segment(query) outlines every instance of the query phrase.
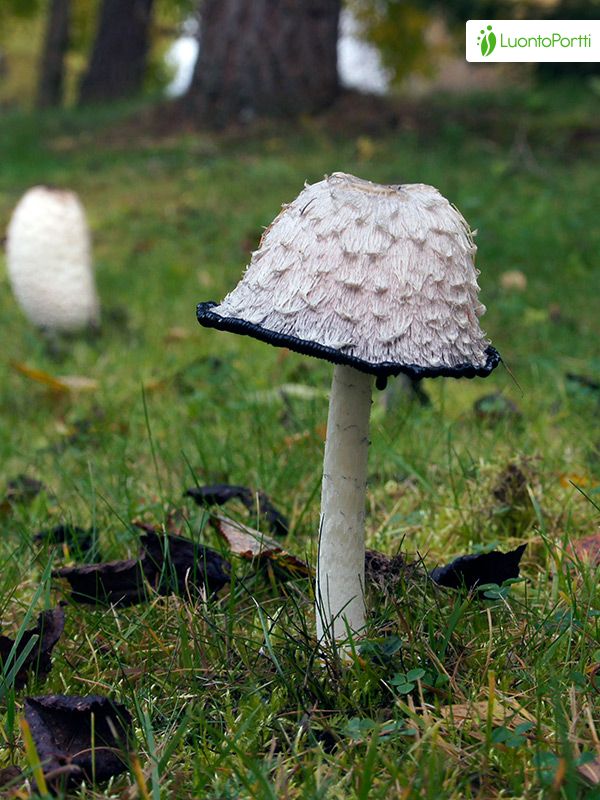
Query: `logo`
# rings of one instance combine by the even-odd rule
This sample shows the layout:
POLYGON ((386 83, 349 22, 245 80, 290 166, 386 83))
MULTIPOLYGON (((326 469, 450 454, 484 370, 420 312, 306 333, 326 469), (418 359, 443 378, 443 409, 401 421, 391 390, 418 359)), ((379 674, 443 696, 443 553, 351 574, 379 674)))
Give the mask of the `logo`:
POLYGON ((477 42, 480 46, 482 56, 486 57, 492 54, 496 46, 497 40, 495 33, 494 33, 491 25, 487 25, 487 29, 481 29, 477 42))
POLYGON ((588 63, 600 61, 600 20, 522 20, 481 19, 466 21, 465 49, 467 61, 483 63, 502 62, 527 62, 531 63, 554 62, 588 63))

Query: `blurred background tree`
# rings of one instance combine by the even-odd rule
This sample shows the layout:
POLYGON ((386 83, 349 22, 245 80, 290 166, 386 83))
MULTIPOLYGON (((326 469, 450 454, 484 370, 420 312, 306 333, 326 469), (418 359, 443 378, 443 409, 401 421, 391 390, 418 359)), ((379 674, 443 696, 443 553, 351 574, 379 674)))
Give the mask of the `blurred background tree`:
POLYGON ((50 0, 47 16, 45 36, 39 70, 37 97, 37 105, 41 108, 61 105, 64 91, 66 60, 69 44, 71 13, 71 0, 50 0))
POLYGON ((340 7, 340 0, 288 0, 276 3, 253 0, 204 0, 201 7, 202 45, 188 96, 193 113, 219 126, 232 120, 264 114, 296 114, 316 111, 331 104, 338 93, 337 47, 340 7))
MULTIPOLYGON (((0 0, 0 102, 24 105, 36 102, 41 107, 104 102, 164 89, 169 77, 164 52, 177 39, 186 20, 195 15, 202 15, 202 42, 186 105, 194 118, 221 123, 233 118, 265 113, 310 112, 328 105, 337 97, 338 79, 335 63, 338 19, 342 0, 280 0, 276 3, 258 0, 0 0)), ((597 18, 600 0, 456 0, 450 4, 432 0, 343 0, 346 13, 352 13, 359 35, 376 47, 392 84, 403 85, 407 76, 424 75, 433 78, 443 58, 453 52, 456 59, 462 59, 464 20, 471 18, 597 18)), ((534 69, 540 78, 567 72, 586 74, 599 71, 597 64, 544 64, 534 69)), ((534 67, 523 66, 522 74, 530 74, 534 67)))
POLYGON ((150 42, 151 26, 155 0, 102 0, 95 38, 87 69, 80 84, 79 103, 108 101, 138 94, 142 90, 150 42))

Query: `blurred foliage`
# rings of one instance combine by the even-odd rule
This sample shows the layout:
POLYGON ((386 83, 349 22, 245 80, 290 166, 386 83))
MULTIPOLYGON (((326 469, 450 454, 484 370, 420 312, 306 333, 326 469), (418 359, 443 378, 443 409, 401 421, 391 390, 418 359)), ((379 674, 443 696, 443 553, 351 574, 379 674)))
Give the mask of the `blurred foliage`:
POLYGON ((426 35, 437 10, 431 2, 416 0, 407 3, 400 0, 347 0, 346 5, 355 16, 362 36, 378 48, 384 65, 390 72, 394 80, 399 80, 411 73, 431 74, 434 68, 430 50, 426 40, 426 35))
MULTIPOLYGON (((546 19, 595 19, 600 11, 600 0, 558 0, 554 3, 535 0, 458 0, 444 4, 437 0, 345 0, 345 4, 357 20, 360 35, 377 47, 393 82, 400 82, 410 74, 434 75, 444 49, 461 51, 465 20, 472 18, 490 19, 513 18, 546 19), (446 43, 441 39, 431 40, 432 25, 441 19, 445 22, 449 35, 446 43)), ((0 44, 11 75, 4 76, 0 90, 0 101, 28 98, 33 95, 37 57, 50 0, 0 0, 0 44), (31 26, 31 37, 23 29, 24 25, 31 26)), ((170 77, 164 58, 165 51, 178 34, 185 20, 199 11, 200 0, 156 0, 146 82, 146 91, 155 92, 165 86, 170 77)), ((68 58, 66 104, 70 103, 75 97, 77 83, 92 45, 96 30, 100 0, 72 0, 70 43, 68 58)), ((589 74, 598 72, 598 64, 566 64, 538 64, 538 76, 551 77, 559 73, 589 74)))
MULTIPOLYGON (((14 103, 17 97, 20 105, 33 97, 37 77, 35 73, 50 0, 0 0, 0 47, 5 53, 6 72, 0 83, 0 102, 14 103)), ((164 87, 171 77, 164 61, 165 51, 179 33, 183 22, 197 11, 198 0, 155 0, 151 42, 145 86, 147 91, 154 92, 164 87)), ((65 102, 68 106, 75 100, 78 82, 92 47, 98 20, 101 0, 71 0, 70 42, 67 57, 67 73, 65 102)))
MULTIPOLYGON (((439 42, 433 43, 428 35, 434 21, 442 19, 456 42, 456 51, 463 48, 464 24, 467 19, 596 19, 600 10, 600 0, 559 0, 547 2, 543 0, 456 0, 451 3, 442 3, 437 0, 346 0, 346 5, 356 17, 363 37, 379 49, 385 67, 391 72, 393 81, 398 82, 411 73, 434 74, 439 56, 443 54, 444 44, 439 42)), ((561 63, 557 64, 540 64, 537 69, 539 76, 554 75, 561 73, 588 74, 598 72, 598 64, 561 63)))
POLYGON ((86 52, 91 46, 97 23, 100 0, 72 0, 71 24, 70 49, 77 53, 86 52))
MULTIPOLYGON (((11 16, 24 17, 29 17, 37 13, 42 5, 41 0, 3 0, 0 4, 0 22, 11 16)), ((0 27, 0 33, 4 30, 0 27)))

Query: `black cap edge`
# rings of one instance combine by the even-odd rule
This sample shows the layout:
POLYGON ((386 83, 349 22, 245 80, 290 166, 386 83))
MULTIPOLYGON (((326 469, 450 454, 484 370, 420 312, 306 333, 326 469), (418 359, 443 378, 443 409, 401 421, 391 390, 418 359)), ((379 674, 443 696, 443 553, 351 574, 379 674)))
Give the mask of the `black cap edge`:
POLYGON ((331 362, 350 366, 360 371, 377 376, 382 379, 403 373, 415 379, 441 377, 465 378, 486 377, 497 367, 501 360, 500 353, 491 345, 486 348, 487 359, 483 367, 466 363, 451 367, 425 367, 413 364, 406 364, 391 362, 372 363, 332 348, 287 334, 279 333, 235 317, 223 317, 211 311, 218 304, 214 302, 204 302, 197 305, 197 318, 199 323, 205 327, 249 336, 277 347, 284 347, 299 353, 331 362))

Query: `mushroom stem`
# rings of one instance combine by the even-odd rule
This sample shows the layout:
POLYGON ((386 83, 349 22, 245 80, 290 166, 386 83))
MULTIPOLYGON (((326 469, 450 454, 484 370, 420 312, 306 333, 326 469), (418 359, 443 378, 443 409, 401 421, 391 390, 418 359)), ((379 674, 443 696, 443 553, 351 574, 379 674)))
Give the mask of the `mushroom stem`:
POLYGON ((337 640, 346 639, 349 631, 359 633, 365 626, 364 576, 365 540, 364 532, 367 473, 369 421, 372 393, 373 377, 345 365, 335 365, 330 398, 324 459, 316 597, 317 634, 319 639, 337 640))

